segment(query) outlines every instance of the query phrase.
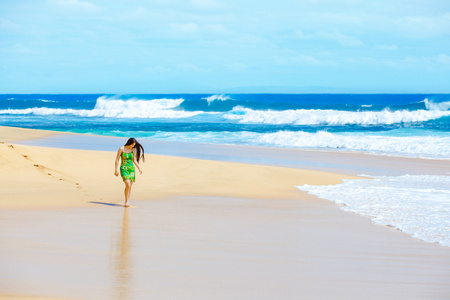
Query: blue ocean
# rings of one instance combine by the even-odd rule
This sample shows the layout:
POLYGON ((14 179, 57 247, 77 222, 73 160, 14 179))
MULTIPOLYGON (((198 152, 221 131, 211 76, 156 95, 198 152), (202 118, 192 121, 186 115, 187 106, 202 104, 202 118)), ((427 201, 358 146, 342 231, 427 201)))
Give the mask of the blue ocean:
MULTIPOLYGON (((26 95, 2 94, 0 98, 0 125, 88 134, 195 143, 207 143, 318 150, 361 152, 377 155, 384 155, 450 161, 450 94, 217 94, 109 95, 105 94, 37 95, 26 95)), ((343 209, 371 217, 374 222, 394 227, 422 240, 450 246, 450 176, 429 174, 417 175, 405 174, 401 176, 379 176, 361 180, 349 180, 334 186, 298 186, 298 189, 341 204, 343 209)))
POLYGON ((449 160, 450 156, 450 94, 257 94, 233 94, 213 95, 209 94, 117 95, 72 94, 68 95, 26 95, 2 94, 0 98, 0 125, 101 135, 202 143, 249 145, 311 149, 367 152, 373 154, 378 154, 449 160))

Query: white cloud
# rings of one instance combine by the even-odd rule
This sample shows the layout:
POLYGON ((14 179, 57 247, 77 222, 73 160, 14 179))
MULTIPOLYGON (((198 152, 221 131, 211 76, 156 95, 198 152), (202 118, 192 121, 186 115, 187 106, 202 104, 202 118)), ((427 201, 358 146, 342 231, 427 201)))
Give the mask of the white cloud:
POLYGON ((217 35, 223 35, 229 33, 229 31, 221 24, 206 24, 203 28, 206 33, 217 35))
MULTIPOLYGON (((275 58, 276 63, 280 65, 300 65, 319 66, 325 65, 329 63, 327 63, 318 59, 315 57, 309 55, 299 54, 297 55, 289 55, 279 56, 275 58)), ((290 51, 285 51, 288 52, 292 52, 290 51)))
POLYGON ((34 54, 34 51, 27 47, 21 44, 16 44, 18 43, 2 48, 0 48, 0 52, 14 54, 25 54, 29 55, 30 54, 34 54))
POLYGON ((181 63, 170 65, 163 65, 159 64, 154 66, 147 66, 143 68, 143 71, 147 73, 161 74, 162 73, 170 73, 183 71, 188 72, 200 72, 205 70, 202 68, 192 63, 187 62, 185 63, 181 63))
POLYGON ((315 39, 328 40, 335 41, 344 46, 355 47, 363 46, 364 44, 362 41, 357 38, 356 37, 340 33, 341 32, 330 32, 320 31, 315 33, 309 34, 305 34, 301 31, 297 29, 294 33, 294 36, 298 38, 309 39, 315 39))
POLYGON ((354 13, 344 12, 346 13, 340 12, 341 13, 333 12, 311 12, 307 14, 311 20, 315 20, 319 24, 339 24, 340 26, 348 24, 351 25, 358 25, 363 24, 368 17, 367 13, 363 12, 354 13))
POLYGON ((322 63, 321 61, 316 58, 312 56, 306 55, 300 55, 298 56, 293 58, 294 61, 305 64, 312 65, 321 65, 322 63))
POLYGON ((178 68, 184 71, 193 72, 198 72, 203 70, 203 69, 194 64, 190 63, 189 63, 178 64, 178 68))
POLYGON ((437 60, 436 58, 437 62, 445 64, 450 64, 450 56, 446 54, 442 53, 443 54, 438 55, 437 60))
MULTIPOLYGON (((334 4, 338 3, 339 5, 352 4, 350 5, 356 4, 361 1, 359 0, 338 0, 340 1, 332 0, 307 0, 307 2, 314 4, 320 4, 320 5, 324 4, 328 5, 330 4, 334 4)), ((304 2, 304 0, 299 0, 299 2, 304 2)))
POLYGON ((404 56, 396 58, 384 58, 367 56, 363 57, 348 57, 344 59, 344 62, 349 65, 360 66, 377 69, 378 68, 384 68, 402 70, 427 70, 429 71, 434 69, 437 70, 439 66, 443 66, 447 67, 450 66, 450 56, 444 53, 442 53, 436 56, 404 56))
POLYGON ((172 72, 172 69, 166 66, 158 65, 154 65, 156 66, 148 66, 143 68, 143 71, 149 73, 159 74, 164 73, 168 73, 172 72))
POLYGON ((8 19, 4 18, 0 18, 0 29, 10 31, 15 31, 20 29, 21 27, 20 25, 12 22, 8 19))
POLYGON ((344 46, 348 46, 355 47, 362 46, 365 44, 357 38, 356 37, 343 34, 339 33, 335 33, 333 34, 328 34, 324 36, 327 37, 332 40, 335 40, 344 46))
POLYGON ((379 45, 375 46, 376 49, 385 50, 391 51, 394 50, 398 50, 398 46, 397 46, 393 44, 389 45, 379 45))
MULTIPOLYGON (((350 80, 371 70, 379 72, 398 72, 399 77, 406 76, 424 77, 422 81, 431 84, 431 75, 448 79, 450 60, 450 8, 446 0, 433 0, 433 5, 423 0, 366 1, 362 0, 286 0, 277 1, 197 0, 142 0, 120 1, 94 0, 52 0, 28 1, 4 1, 7 9, 0 13, 0 30, 5 34, 1 51, 12 62, 20 61, 22 57, 29 58, 30 63, 17 70, 18 74, 25 74, 46 57, 49 65, 56 65, 59 61, 70 62, 75 56, 80 61, 86 61, 84 73, 89 73, 89 68, 101 70, 108 66, 108 58, 115 58, 116 65, 133 60, 133 65, 128 66, 155 78, 172 78, 174 73, 189 69, 204 68, 201 72, 196 72, 197 79, 204 75, 205 86, 214 81, 225 85, 238 81, 230 73, 242 75, 243 81, 255 78, 254 82, 273 80, 289 74, 310 74, 308 70, 328 69, 317 79, 318 83, 325 80, 324 75, 335 72, 350 80), (210 78, 204 74, 214 71, 217 75, 210 78), (428 67, 437 72, 421 72, 428 67), (33 53, 27 55, 21 54, 31 49, 33 53)), ((386 80, 372 72, 370 80, 386 80)), ((123 71, 116 66, 111 73, 123 71)), ((130 83, 124 81, 123 87, 130 83)))
POLYGON ((86 12, 95 12, 99 11, 100 7, 90 2, 77 0, 48 0, 47 2, 55 7, 59 9, 68 10, 74 10, 86 12))
POLYGON ((191 0, 192 5, 197 8, 204 9, 221 9, 226 8, 226 5, 223 4, 213 0, 191 0))
POLYGON ((302 30, 298 29, 294 30, 292 37, 295 38, 305 38, 306 36, 302 30))
POLYGON ((236 62, 229 64, 228 67, 233 70, 238 71, 242 71, 247 70, 249 66, 246 64, 238 62, 236 62))
POLYGON ((405 59, 396 61, 391 59, 381 59, 377 57, 363 56, 365 57, 348 57, 344 59, 344 64, 349 65, 367 68, 374 69, 380 69, 380 68, 384 69, 388 68, 389 69, 403 69, 409 67, 412 62, 405 59))
POLYGON ((177 36, 184 37, 188 37, 194 35, 198 32, 199 28, 199 26, 195 23, 185 23, 183 24, 171 24, 172 33, 177 36))
POLYGON ((395 25, 404 33, 410 36, 427 36, 425 37, 444 35, 450 35, 450 12, 446 12, 442 14, 432 15, 425 15, 405 16, 397 20, 395 25))
POLYGON ((118 17, 118 19, 123 20, 135 20, 140 19, 147 18, 150 16, 150 12, 147 8, 143 7, 137 7, 137 8, 130 10, 132 11, 127 11, 119 14, 118 17))

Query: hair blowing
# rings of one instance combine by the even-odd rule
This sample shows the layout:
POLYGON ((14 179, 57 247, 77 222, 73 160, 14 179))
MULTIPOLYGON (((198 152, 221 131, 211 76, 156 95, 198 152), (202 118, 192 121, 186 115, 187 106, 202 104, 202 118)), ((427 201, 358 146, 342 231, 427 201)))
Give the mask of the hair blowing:
POLYGON ((136 151, 136 159, 139 164, 139 162, 141 157, 141 155, 144 162, 145 162, 144 148, 143 147, 135 138, 129 138, 125 145, 126 146, 128 146, 134 143, 135 143, 134 149, 135 147, 136 151), (142 152, 142 155, 141 154, 142 152))

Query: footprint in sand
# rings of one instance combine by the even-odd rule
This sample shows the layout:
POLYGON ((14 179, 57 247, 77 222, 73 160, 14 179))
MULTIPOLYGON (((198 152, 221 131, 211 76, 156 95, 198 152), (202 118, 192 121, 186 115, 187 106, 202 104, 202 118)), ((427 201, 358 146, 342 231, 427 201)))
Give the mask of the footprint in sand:
MULTIPOLYGON (((46 171, 50 171, 52 170, 44 166, 37 164, 35 164, 31 158, 27 155, 23 154, 20 154, 22 157, 33 163, 33 166, 40 169, 45 172, 46 171)), ((72 180, 62 178, 58 178, 60 182, 61 181, 62 181, 70 183, 74 183, 77 189, 81 189, 83 193, 87 196, 88 195, 87 191, 84 190, 79 183, 75 182, 70 181, 72 180)), ((13 145, 8 145, 9 148, 15 149, 13 145)), ((47 173, 48 176, 53 176, 55 175, 51 173, 47 173)), ((0 142, 3 143, 5 142, 0 142)))

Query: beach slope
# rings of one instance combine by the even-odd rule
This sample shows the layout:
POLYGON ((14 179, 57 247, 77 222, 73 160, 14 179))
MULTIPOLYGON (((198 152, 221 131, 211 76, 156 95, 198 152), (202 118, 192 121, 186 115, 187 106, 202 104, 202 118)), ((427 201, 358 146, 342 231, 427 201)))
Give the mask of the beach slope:
MULTIPOLYGON (((114 177, 114 164, 116 152, 48 148, 18 145, 4 139, 0 144, 2 184, 1 192, 4 196, 0 201, 0 207, 15 207, 84 206, 92 202, 121 202, 123 198, 123 184, 120 177, 114 177)), ((200 195, 253 198, 300 198, 305 195, 294 187, 303 184, 337 184, 344 178, 358 178, 354 176, 326 172, 257 165, 182 158, 157 155, 146 155, 146 163, 141 163, 143 176, 137 175, 137 183, 133 186, 132 200, 141 200, 158 199, 181 195, 191 196, 200 195)), ((12 128, 9 136, 24 137, 20 134, 25 131, 27 139, 31 137, 30 131, 12 128)), ((36 137, 40 137, 43 133, 37 130, 36 137)))
POLYGON ((155 299, 425 299, 447 299, 450 294, 450 248, 417 240, 392 228, 374 225, 369 218, 341 211, 336 204, 306 194, 294 187, 301 184, 319 185, 336 184, 347 178, 358 177, 330 172, 153 155, 148 155, 133 189, 131 203, 138 208, 125 209, 119 206, 123 203, 123 182, 114 175, 115 152, 48 148, 22 145, 14 142, 21 139, 37 138, 50 133, 10 128, 2 128, 9 134, 0 136, 1 211, 0 224, 4 229, 0 233, 0 299, 15 299, 28 296, 80 299, 148 299, 149 294, 155 299))

